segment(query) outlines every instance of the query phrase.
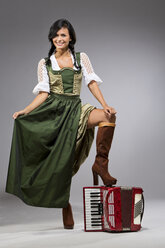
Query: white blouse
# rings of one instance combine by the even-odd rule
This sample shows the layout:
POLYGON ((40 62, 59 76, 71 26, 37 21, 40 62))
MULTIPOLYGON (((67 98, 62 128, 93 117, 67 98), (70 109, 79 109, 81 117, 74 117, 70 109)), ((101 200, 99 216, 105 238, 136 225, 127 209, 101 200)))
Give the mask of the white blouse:
MULTIPOLYGON (((45 59, 44 58, 40 60, 38 64, 38 70, 37 74, 38 78, 38 83, 34 88, 32 92, 36 95, 41 91, 47 92, 50 93, 49 81, 49 77, 47 71, 45 63, 45 59)), ((86 85, 87 85, 93 80, 95 80, 98 84, 99 85, 103 82, 95 73, 93 69, 92 65, 86 53, 82 52, 80 54, 80 63, 82 68, 82 72, 85 80, 86 85)), ((62 69, 59 67, 59 65, 53 53, 50 57, 52 68, 54 70, 58 70, 62 69)), ((71 54, 72 61, 74 64, 74 59, 72 53, 69 54, 71 54)), ((78 70, 74 65, 73 69, 78 70)))

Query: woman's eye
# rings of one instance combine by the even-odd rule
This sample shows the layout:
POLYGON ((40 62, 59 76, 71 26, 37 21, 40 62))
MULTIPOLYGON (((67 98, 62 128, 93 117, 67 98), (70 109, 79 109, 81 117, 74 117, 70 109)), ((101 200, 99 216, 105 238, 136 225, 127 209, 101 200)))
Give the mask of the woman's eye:
MULTIPOLYGON (((62 37, 66 37, 66 35, 65 34, 61 34, 62 37)), ((55 38, 59 36, 57 33, 54 37, 55 38)))

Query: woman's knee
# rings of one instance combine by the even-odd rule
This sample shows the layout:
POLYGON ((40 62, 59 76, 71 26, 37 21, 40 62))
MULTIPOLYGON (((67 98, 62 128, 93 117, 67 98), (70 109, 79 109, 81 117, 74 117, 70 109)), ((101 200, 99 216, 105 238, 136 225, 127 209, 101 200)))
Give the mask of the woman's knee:
POLYGON ((99 117, 101 117, 100 121, 107 122, 115 123, 116 121, 116 114, 106 114, 104 111, 104 109, 102 109, 102 115, 99 117))
POLYGON ((88 119, 88 128, 95 126, 98 126, 100 122, 110 122, 115 123, 116 121, 116 115, 114 114, 107 115, 104 111, 104 109, 95 109, 92 111, 91 112, 88 119))

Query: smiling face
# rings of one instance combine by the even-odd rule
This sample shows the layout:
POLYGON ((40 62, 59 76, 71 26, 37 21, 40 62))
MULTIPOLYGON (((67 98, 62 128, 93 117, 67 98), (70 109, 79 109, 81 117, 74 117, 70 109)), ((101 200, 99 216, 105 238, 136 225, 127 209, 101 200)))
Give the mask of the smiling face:
POLYGON ((56 50, 63 49, 61 50, 66 50, 68 49, 69 41, 71 41, 71 40, 68 29, 64 27, 62 27, 57 33, 57 35, 52 39, 54 46, 55 44, 56 50))

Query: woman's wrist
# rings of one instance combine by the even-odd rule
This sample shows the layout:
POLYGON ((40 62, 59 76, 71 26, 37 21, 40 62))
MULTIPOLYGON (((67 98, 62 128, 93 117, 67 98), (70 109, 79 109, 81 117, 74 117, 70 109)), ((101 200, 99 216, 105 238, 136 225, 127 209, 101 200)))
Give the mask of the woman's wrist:
POLYGON ((108 104, 104 103, 102 105, 103 108, 107 108, 108 106, 108 104))
POLYGON ((30 112, 28 108, 26 108, 28 107, 24 108, 23 112, 24 110, 24 114, 28 114, 30 112))

